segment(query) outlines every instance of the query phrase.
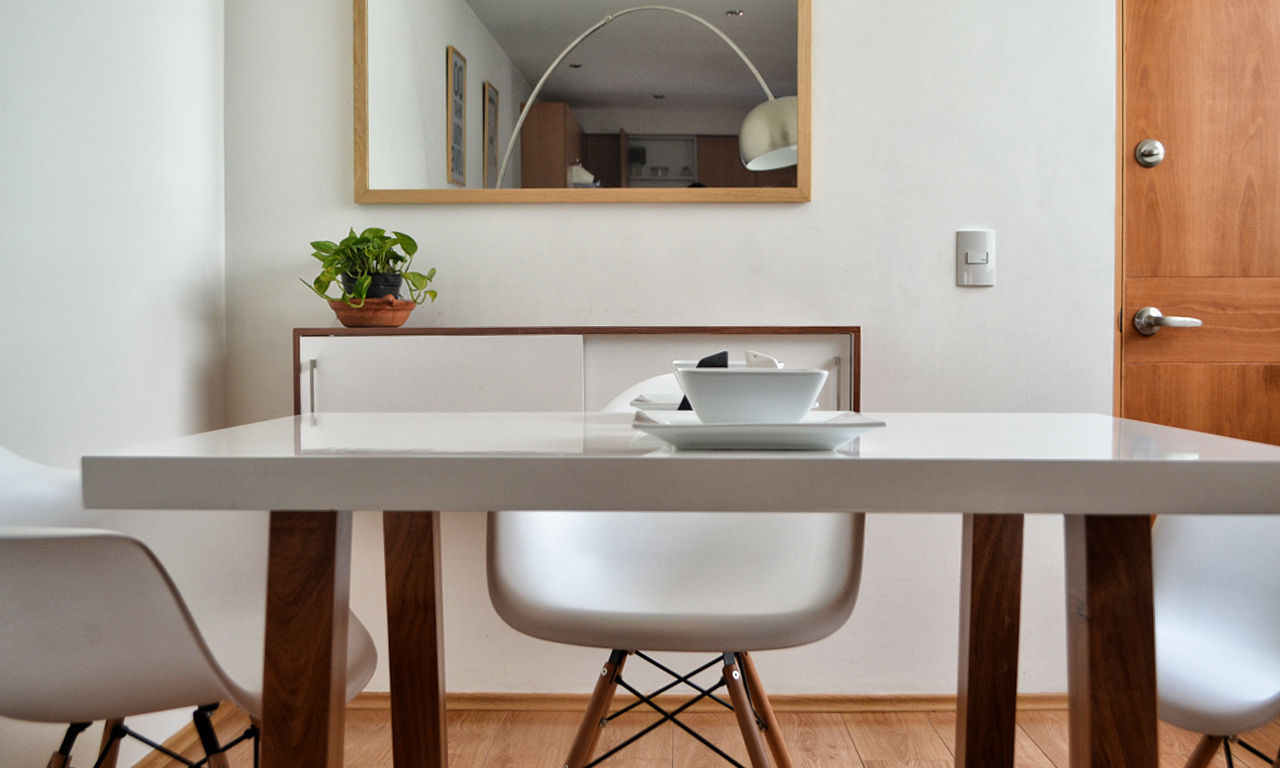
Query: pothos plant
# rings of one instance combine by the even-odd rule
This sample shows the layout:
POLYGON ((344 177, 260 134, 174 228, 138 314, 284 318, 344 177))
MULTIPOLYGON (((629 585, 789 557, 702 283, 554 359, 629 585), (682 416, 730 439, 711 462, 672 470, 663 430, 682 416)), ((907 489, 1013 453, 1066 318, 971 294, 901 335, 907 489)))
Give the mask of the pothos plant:
POLYGON ((340 299, 352 307, 362 307, 376 275, 399 275, 408 287, 410 298, 417 304, 436 299, 437 291, 427 288, 437 274, 434 267, 424 273, 409 270, 418 248, 416 241, 405 233, 394 231, 389 234, 384 229, 370 227, 357 234, 352 228, 347 236, 337 243, 324 240, 310 242, 314 256, 322 265, 319 275, 308 286, 318 295, 327 300, 340 299), (341 297, 331 297, 327 292, 336 281, 342 292, 341 297))

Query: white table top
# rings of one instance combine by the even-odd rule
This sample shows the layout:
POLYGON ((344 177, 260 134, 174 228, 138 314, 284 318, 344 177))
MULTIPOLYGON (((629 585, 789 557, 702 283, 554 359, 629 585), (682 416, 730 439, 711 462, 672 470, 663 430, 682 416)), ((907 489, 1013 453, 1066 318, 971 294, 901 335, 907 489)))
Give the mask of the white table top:
POLYGON ((85 503, 90 507, 181 509, 570 509, 831 510, 1097 514, 1280 513, 1280 448, 1094 414, 870 413, 887 423, 836 451, 676 451, 632 428, 630 415, 563 413, 328 413, 283 418, 175 439, 83 459, 85 503))

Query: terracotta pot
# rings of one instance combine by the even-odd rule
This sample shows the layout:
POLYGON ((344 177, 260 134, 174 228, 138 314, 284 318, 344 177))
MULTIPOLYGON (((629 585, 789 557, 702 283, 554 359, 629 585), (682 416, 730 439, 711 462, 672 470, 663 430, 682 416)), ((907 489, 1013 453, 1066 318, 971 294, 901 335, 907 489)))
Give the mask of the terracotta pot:
POLYGON ((342 324, 347 327, 398 327, 404 324, 410 314, 417 305, 411 300, 400 300, 387 296, 375 299, 366 299, 362 307, 351 307, 340 299, 329 299, 329 304, 342 324))

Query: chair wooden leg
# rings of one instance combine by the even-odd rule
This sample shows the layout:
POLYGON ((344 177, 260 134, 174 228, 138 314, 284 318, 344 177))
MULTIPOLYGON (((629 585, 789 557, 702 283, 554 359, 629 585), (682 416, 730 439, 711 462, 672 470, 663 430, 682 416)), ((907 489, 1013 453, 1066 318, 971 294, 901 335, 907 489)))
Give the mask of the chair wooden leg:
POLYGON ((752 768, 770 768, 770 764, 743 680, 743 675, 735 656, 726 653, 723 674, 738 724, 744 740, 752 768))
MULTIPOLYGON (((98 764, 98 768, 116 768, 117 764, 120 742, 119 738, 110 745, 110 751, 104 755, 101 755, 98 764)), ((123 718, 109 720, 104 722, 102 739, 99 749, 101 750, 107 747, 112 738, 112 734, 116 727, 124 723, 123 718)))
POLYGON ((565 768, 581 768, 590 761, 594 752, 617 687, 617 680, 621 673, 628 654, 621 650, 614 650, 603 667, 594 687, 590 701, 581 721, 565 764, 565 768))
POLYGON ((47 768, 68 768, 72 749, 78 736, 89 727, 92 723, 73 723, 69 724, 58 750, 52 754, 47 764, 47 768))
POLYGON ((229 768, 228 759, 223 749, 213 723, 212 714, 218 709, 218 704, 198 707, 193 714, 193 722, 203 750, 206 756, 208 768, 229 768))
POLYGON ((748 692, 757 712, 764 724, 764 734, 776 768, 794 768, 775 714, 749 653, 742 652, 737 654, 740 660, 748 692))
POLYGON ((1220 736, 1204 735, 1199 741, 1185 763, 1183 768, 1206 768, 1213 758, 1224 741, 1224 737, 1220 736))

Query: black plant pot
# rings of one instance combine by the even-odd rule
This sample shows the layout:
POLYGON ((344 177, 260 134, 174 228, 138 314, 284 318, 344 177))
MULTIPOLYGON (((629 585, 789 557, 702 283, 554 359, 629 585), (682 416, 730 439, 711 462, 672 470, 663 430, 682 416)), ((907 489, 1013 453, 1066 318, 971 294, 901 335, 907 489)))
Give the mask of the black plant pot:
MULTIPOLYGON (((397 273, 376 273, 370 275, 371 282, 365 298, 372 299, 388 296, 399 299, 399 292, 403 279, 402 275, 397 273)), ((349 274, 342 274, 341 280, 346 292, 351 293, 355 291, 356 278, 349 274)))

